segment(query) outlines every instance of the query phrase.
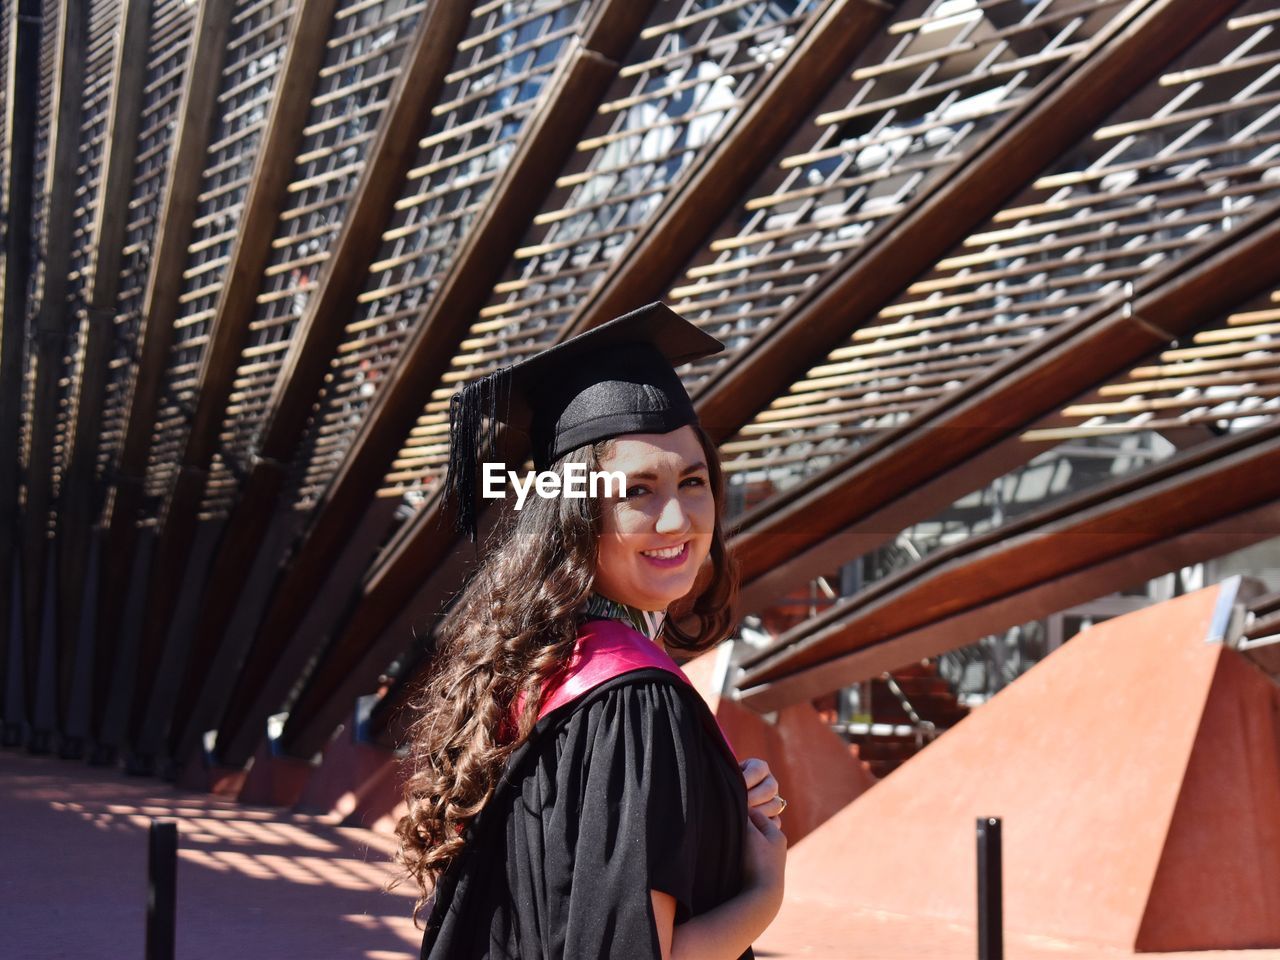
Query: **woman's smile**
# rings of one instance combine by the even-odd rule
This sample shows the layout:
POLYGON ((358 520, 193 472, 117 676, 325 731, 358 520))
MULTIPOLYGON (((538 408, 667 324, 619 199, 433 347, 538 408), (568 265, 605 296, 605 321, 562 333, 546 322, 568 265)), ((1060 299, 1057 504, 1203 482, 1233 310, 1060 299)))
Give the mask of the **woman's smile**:
POLYGON ((646 551, 641 551, 641 555, 651 563, 660 568, 667 568, 676 567, 687 561, 689 554, 689 541, 685 541, 675 546, 646 551))

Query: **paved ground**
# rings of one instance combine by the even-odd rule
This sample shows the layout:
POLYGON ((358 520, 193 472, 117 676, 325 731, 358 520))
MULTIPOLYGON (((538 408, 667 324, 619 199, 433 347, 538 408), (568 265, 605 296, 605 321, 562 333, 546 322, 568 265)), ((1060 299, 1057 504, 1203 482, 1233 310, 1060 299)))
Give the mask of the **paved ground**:
POLYGON ((387 960, 416 957, 421 938, 408 919, 414 897, 404 886, 389 893, 381 889, 391 874, 392 840, 366 830, 336 827, 312 817, 290 816, 273 809, 245 807, 206 795, 180 792, 157 780, 127 778, 117 772, 0 750, 0 956, 7 960, 117 960, 144 956, 147 833, 152 816, 179 820, 179 845, 176 953, 179 960, 387 960))
MULTIPOLYGON (((413 894, 403 887, 385 893, 394 841, 366 830, 337 827, 316 818, 239 805, 205 795, 181 792, 153 779, 134 779, 78 763, 0 750, 0 959, 12 960, 119 960, 144 956, 147 831, 151 817, 178 818, 180 835, 176 948, 178 960, 412 960, 422 939, 409 920, 413 894)), ((858 909, 832 896, 824 902, 789 902, 755 948, 760 960, 925 960, 976 957, 976 938, 973 929, 858 909)), ((1005 943, 1008 960, 1115 960, 1128 954, 1036 937, 1010 936, 1005 943)), ((1142 956, 1148 960, 1280 960, 1280 949, 1142 956)))

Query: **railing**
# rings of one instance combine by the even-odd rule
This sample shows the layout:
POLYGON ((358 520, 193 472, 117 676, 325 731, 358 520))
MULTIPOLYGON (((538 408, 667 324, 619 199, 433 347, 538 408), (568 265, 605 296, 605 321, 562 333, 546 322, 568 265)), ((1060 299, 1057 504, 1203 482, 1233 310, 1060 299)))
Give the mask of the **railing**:
POLYGON ((913 730, 917 749, 921 749, 927 743, 936 738, 937 734, 937 727, 933 722, 922 719, 895 679, 889 672, 884 672, 882 677, 891 693, 895 696, 909 719, 913 730))

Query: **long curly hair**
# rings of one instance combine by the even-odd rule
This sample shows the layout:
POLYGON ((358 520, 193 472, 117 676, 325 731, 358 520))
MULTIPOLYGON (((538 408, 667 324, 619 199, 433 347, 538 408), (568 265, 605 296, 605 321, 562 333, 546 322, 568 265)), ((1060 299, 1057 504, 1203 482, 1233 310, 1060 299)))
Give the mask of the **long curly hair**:
MULTIPOLYGON (((416 924, 438 880, 464 849, 463 827, 485 806, 513 750, 526 740, 537 721, 543 688, 569 661, 579 627, 578 615, 592 592, 603 509, 596 498, 533 497, 511 519, 462 592, 439 630, 438 642, 417 697, 412 701, 404 795, 409 811, 396 825, 400 844, 397 859, 403 870, 396 883, 412 877, 421 892, 412 914, 416 924), (508 720, 519 696, 525 696, 521 716, 508 720)), ((705 455, 716 506, 714 531, 708 560, 690 593, 669 609, 660 638, 667 647, 698 654, 722 640, 732 627, 736 579, 722 528, 724 481, 716 446, 699 426, 694 426, 705 455)), ((594 472, 611 449, 612 439, 571 451, 551 467, 562 474, 566 462, 584 463, 594 472)))

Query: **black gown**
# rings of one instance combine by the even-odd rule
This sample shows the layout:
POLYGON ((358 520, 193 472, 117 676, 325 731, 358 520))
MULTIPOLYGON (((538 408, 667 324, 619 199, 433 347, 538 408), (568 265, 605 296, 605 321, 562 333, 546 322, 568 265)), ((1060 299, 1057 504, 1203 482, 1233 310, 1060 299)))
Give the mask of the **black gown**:
MULTIPOLYGON (((665 670, 645 668, 614 677, 545 716, 512 756, 491 799, 468 827, 466 848, 440 880, 420 953, 423 960, 654 960, 661 957, 649 890, 658 889, 675 897, 677 925, 735 896, 742 887, 742 838, 747 816, 745 783, 737 763, 716 730, 709 708, 693 688, 665 670)), ((739 959, 755 957, 749 947, 739 959)))

